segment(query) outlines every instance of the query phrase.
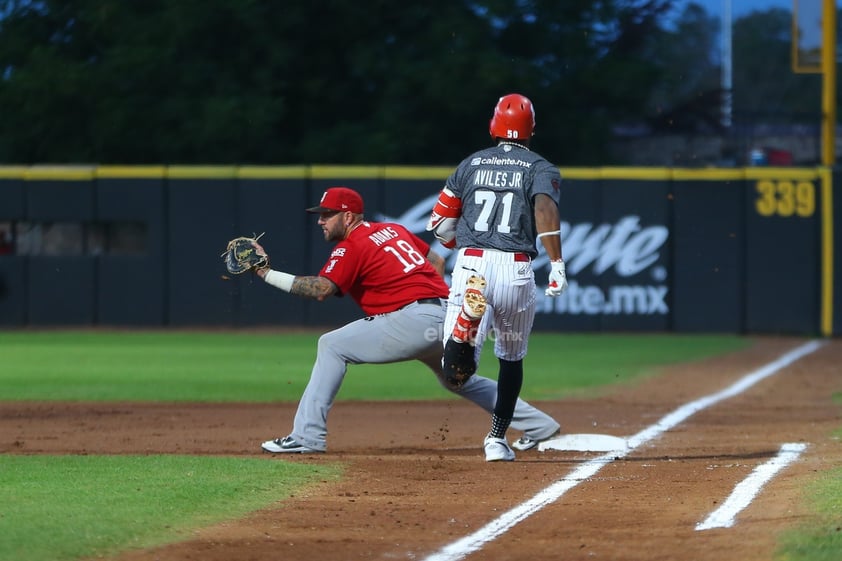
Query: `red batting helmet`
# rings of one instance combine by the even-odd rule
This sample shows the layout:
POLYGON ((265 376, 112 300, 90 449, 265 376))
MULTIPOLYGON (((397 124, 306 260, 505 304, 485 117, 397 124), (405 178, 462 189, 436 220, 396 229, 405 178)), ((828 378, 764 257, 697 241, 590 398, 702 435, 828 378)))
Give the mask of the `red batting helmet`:
POLYGON ((525 96, 518 94, 509 94, 500 98, 494 110, 494 115, 490 121, 489 130, 491 137, 515 140, 528 140, 533 134, 535 123, 535 112, 531 101, 525 96))

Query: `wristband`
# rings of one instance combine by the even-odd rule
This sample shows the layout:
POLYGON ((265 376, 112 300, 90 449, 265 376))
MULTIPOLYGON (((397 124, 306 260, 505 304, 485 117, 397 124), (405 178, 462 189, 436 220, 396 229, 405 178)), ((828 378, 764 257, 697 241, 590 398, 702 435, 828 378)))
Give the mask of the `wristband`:
POLYGON ((292 287, 295 276, 290 274, 270 269, 264 276, 263 278, 265 282, 286 292, 291 292, 292 287))
POLYGON ((555 230, 557 231, 551 231, 540 233, 537 235, 537 239, 539 239, 545 236, 552 235, 560 234, 560 230, 555 230))

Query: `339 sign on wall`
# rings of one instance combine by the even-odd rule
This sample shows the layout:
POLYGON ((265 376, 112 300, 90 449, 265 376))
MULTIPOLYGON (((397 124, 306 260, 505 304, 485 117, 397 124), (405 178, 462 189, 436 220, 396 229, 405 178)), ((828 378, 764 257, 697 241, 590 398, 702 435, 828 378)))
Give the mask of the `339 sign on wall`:
POLYGON ((755 189, 758 194, 754 204, 757 213, 762 216, 799 217, 812 217, 816 210, 816 187, 812 181, 804 180, 775 180, 765 179, 755 182, 755 189))

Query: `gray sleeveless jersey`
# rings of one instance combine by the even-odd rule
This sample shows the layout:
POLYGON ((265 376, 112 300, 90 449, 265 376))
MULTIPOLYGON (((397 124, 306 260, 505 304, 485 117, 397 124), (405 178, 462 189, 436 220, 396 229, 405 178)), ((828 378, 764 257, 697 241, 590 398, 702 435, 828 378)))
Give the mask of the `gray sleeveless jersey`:
POLYGON ((496 146, 479 151, 462 161, 446 182, 446 186, 462 201, 462 215, 457 225, 456 240, 458 248, 471 247, 494 249, 509 252, 524 252, 533 257, 537 256, 536 243, 537 234, 534 217, 534 197, 540 193, 548 195, 558 204, 561 178, 558 168, 536 153, 518 145, 502 143, 496 146))

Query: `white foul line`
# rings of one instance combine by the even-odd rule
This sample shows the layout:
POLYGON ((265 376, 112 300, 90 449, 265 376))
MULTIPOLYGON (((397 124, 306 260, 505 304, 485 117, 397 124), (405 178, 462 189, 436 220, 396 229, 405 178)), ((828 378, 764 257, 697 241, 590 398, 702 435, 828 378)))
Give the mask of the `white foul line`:
POLYGON ((748 506, 761 489, 774 475, 796 459, 806 448, 806 444, 798 443, 789 443, 782 446, 778 455, 767 462, 756 467, 749 476, 738 484, 725 502, 702 522, 696 525, 695 530, 699 531, 715 528, 730 528, 735 522, 735 518, 738 513, 748 506))
POLYGON ((821 347, 824 343, 820 341, 811 341, 783 355, 774 361, 745 376, 724 390, 704 397, 684 405, 662 418, 658 422, 629 438, 625 449, 609 452, 584 463, 568 475, 552 484, 527 501, 506 512, 477 531, 446 546, 424 559, 424 561, 457 561, 478 550, 485 544, 495 539, 531 515, 560 498, 566 492, 594 475, 604 466, 626 455, 634 449, 670 430, 695 413, 725 399, 735 396, 768 377, 821 347))

